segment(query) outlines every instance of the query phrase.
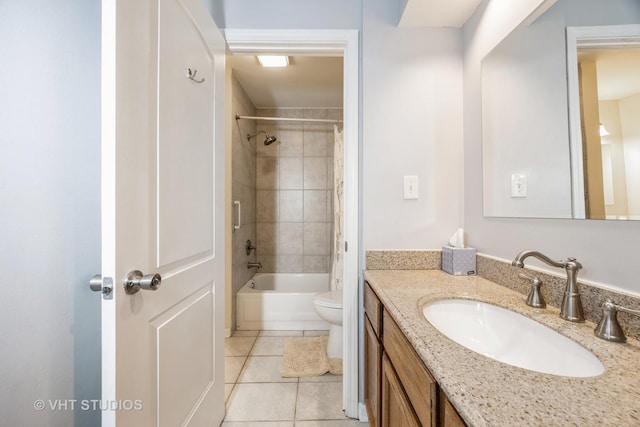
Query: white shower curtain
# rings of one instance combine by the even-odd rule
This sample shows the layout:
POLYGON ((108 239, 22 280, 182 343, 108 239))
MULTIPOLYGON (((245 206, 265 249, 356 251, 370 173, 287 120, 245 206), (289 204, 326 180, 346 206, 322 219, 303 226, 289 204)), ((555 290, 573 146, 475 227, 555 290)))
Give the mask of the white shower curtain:
POLYGON ((342 227, 343 207, 343 131, 338 131, 337 125, 334 125, 334 135, 335 139, 334 148, 334 170, 333 209, 334 214, 333 235, 332 258, 330 290, 342 290, 343 286, 343 258, 344 240, 342 227))

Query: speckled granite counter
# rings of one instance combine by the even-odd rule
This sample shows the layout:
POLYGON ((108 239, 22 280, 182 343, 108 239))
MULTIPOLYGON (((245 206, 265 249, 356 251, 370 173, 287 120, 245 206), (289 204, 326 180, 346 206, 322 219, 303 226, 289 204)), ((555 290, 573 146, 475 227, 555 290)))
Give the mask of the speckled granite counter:
POLYGON ((593 335, 594 324, 590 322, 580 324, 567 322, 559 318, 559 310, 553 307, 536 309, 526 306, 523 295, 477 276, 452 276, 438 270, 371 270, 365 272, 365 277, 465 421, 472 426, 640 426, 640 342, 632 340, 624 344, 611 343, 597 338, 593 335), (606 372, 596 378, 570 378, 538 373, 498 362, 478 354, 459 345, 438 332, 422 315, 422 306, 428 302, 452 297, 480 300, 513 310, 546 325, 581 344, 595 354, 605 366, 606 372))

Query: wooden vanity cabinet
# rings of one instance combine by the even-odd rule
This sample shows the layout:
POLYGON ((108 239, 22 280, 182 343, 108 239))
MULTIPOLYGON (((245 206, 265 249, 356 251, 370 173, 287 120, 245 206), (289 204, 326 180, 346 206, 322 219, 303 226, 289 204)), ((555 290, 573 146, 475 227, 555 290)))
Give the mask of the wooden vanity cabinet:
POLYGON ((439 392, 439 417, 441 426, 452 427, 466 427, 466 423, 462 419, 453 406, 449 401, 445 393, 441 389, 439 392))
POLYGON ((461 427, 466 425, 448 399, 396 323, 384 307, 366 281, 364 291, 365 321, 365 399, 371 427, 461 427))
MULTIPOLYGON (((395 371, 405 393, 419 421, 419 426, 438 426, 438 412, 437 408, 438 398, 438 386, 428 370, 388 312, 383 309, 383 349, 395 371)), ((382 413, 384 418, 385 407, 383 403, 382 413)))
POLYGON ((384 353, 382 361, 382 376, 381 425, 387 427, 420 427, 421 424, 402 386, 388 357, 384 353))
POLYGON ((380 335, 382 331, 382 306, 379 300, 369 285, 365 282, 364 297, 365 314, 364 345, 365 383, 364 398, 368 414, 370 427, 379 427, 381 416, 381 401, 382 359, 383 355, 382 346, 380 335))

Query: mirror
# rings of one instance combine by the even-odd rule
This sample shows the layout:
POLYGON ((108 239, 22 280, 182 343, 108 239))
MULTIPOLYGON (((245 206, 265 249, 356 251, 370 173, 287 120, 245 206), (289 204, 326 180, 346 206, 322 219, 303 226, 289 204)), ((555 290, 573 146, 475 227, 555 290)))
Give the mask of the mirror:
MULTIPOLYGON (((587 27, 609 27, 610 33, 620 26, 640 25, 640 3, 636 0, 557 0, 543 3, 548 8, 542 15, 529 17, 496 46, 482 61, 483 193, 484 215, 492 217, 579 218, 640 219, 640 177, 629 173, 640 169, 640 129, 627 127, 620 132, 632 135, 628 145, 626 136, 622 145, 590 143, 596 156, 583 148, 582 120, 578 73, 578 46, 582 44, 580 56, 588 55, 583 49, 597 50, 590 46, 589 35, 579 34, 587 27), (567 48, 568 27, 577 28, 576 49, 571 57, 567 48), (627 200, 625 213, 620 201, 627 200), (624 160, 620 159, 620 146, 624 153, 624 160), (567 75, 575 71, 575 80, 567 75), (623 195, 621 181, 626 182, 623 195)), ((601 113, 596 94, 597 114, 586 115, 587 133, 593 134, 594 124, 599 142, 606 142, 607 138, 598 136, 600 119, 610 122, 611 106, 604 98, 601 113)), ((598 55, 622 50, 619 45, 601 42, 598 47, 598 55)), ((636 66, 635 76, 640 76, 640 66, 636 66)), ((612 131, 622 129, 612 124, 612 131)), ((625 49, 636 42, 628 42, 625 49)))

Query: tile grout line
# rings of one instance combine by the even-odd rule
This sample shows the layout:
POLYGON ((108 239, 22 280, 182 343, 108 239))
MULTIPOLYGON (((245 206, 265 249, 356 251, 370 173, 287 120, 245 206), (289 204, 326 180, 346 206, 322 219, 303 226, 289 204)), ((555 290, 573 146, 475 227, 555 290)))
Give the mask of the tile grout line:
POLYGON ((294 427, 295 427, 297 415, 297 406, 299 394, 300 382, 300 377, 298 377, 298 381, 296 384, 296 397, 294 403, 293 419, 294 427))

